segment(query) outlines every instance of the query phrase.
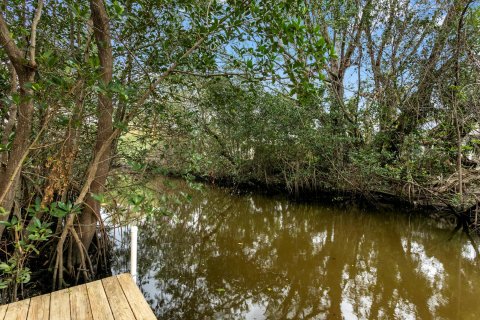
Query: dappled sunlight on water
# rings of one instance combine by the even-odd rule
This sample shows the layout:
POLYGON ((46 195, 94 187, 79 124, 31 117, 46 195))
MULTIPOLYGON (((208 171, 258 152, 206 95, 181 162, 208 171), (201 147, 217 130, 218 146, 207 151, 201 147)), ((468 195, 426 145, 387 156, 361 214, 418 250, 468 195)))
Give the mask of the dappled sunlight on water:
MULTIPOLYGON (((467 239, 459 236, 448 242, 451 230, 442 230, 428 219, 390 213, 367 213, 356 209, 342 210, 315 205, 294 204, 282 199, 274 199, 257 196, 233 196, 222 190, 207 188, 202 194, 194 192, 192 202, 175 206, 176 218, 159 218, 140 227, 139 250, 139 272, 143 291, 159 317, 165 319, 429 319, 477 319, 480 314, 480 305, 477 301, 480 293, 480 271, 475 251, 467 239)), ((128 271, 128 244, 118 244, 115 272, 128 271)))

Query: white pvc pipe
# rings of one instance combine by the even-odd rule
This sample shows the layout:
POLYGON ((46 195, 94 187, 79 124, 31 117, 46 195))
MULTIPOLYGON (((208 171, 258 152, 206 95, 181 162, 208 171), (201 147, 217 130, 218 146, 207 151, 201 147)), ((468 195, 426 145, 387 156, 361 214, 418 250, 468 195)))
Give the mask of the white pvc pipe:
POLYGON ((130 267, 131 275, 135 283, 137 282, 137 240, 138 228, 136 225, 132 225, 131 228, 131 246, 130 263, 130 267))

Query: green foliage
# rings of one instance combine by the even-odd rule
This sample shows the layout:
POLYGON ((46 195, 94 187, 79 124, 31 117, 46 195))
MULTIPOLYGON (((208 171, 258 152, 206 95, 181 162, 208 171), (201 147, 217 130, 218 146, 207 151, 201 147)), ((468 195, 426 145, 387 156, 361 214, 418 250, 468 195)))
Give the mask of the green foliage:
POLYGON ((81 212, 81 208, 79 205, 75 205, 70 202, 65 203, 61 202, 54 202, 50 204, 50 208, 49 213, 52 216, 57 218, 61 218, 65 217, 69 214, 78 214, 81 212))
POLYGON ((2 275, 2 278, 0 278, 0 289, 7 289, 12 283, 23 284, 28 283, 31 278, 31 272, 29 268, 19 268, 16 260, 12 258, 5 262, 0 263, 0 271, 2 275))
MULTIPOLYGON (((38 26, 34 77, 18 85, 6 48, 0 49, 0 170, 20 166, 20 178, 14 188, 17 212, 0 212, 6 231, 0 236, 7 244, 4 262, 15 257, 17 272, 26 268, 29 255, 38 251, 52 238, 51 221, 57 221, 60 230, 69 214, 81 215, 81 206, 74 205, 85 181, 89 181, 92 161, 101 147, 100 137, 109 134, 98 124, 111 122, 120 135, 113 138, 108 160, 114 170, 100 170, 93 184, 102 190, 89 196, 108 212, 115 212, 114 221, 140 220, 140 216, 173 215, 166 203, 190 201, 189 194, 171 194, 167 185, 160 196, 148 187, 152 175, 173 173, 185 177, 192 188, 200 188, 193 180, 197 177, 241 183, 284 187, 293 192, 330 189, 366 193, 379 191, 406 196, 404 185, 436 186, 451 177, 474 169, 480 152, 478 132, 479 122, 478 58, 480 31, 478 4, 463 8, 460 2, 419 0, 413 6, 408 2, 315 0, 215 1, 206 0, 192 1, 117 0, 106 2, 112 49, 113 79, 106 85, 102 79, 104 63, 92 28, 90 2, 67 0, 46 4, 38 26), (99 97, 110 98, 114 110, 101 121, 103 106, 99 106, 99 97), (33 102, 30 120, 25 123, 24 104, 33 102), (27 151, 22 163, 8 163, 13 155, 22 155, 27 151), (102 179, 108 175, 109 179, 104 187, 102 179)), ((11 40, 23 54, 31 49, 31 28, 36 6, 33 2, 3 2, 1 13, 11 34, 11 40)), ((448 202, 456 197, 456 183, 450 183, 442 193, 448 202)), ((470 182, 464 186, 470 195, 477 194, 478 186, 470 182)), ((7 282, 10 289, 17 283, 16 275, 7 282)))
POLYGON ((34 241, 47 241, 50 236, 51 236, 52 232, 52 230, 48 228, 53 224, 51 223, 41 222, 38 218, 34 217, 32 217, 33 224, 26 228, 29 232, 28 239, 34 241))
POLYGON ((48 211, 41 207, 39 198, 28 210, 31 216, 29 223, 27 224, 16 216, 12 216, 10 220, 0 221, 0 223, 5 227, 7 232, 12 232, 14 240, 12 244, 14 249, 13 253, 5 252, 7 257, 6 262, 0 263, 0 289, 5 289, 11 296, 13 300, 17 295, 18 285, 28 283, 31 278, 31 269, 25 265, 32 254, 39 255, 41 246, 48 241, 49 241, 53 234, 51 228, 52 222, 43 222, 35 216, 48 211), (24 232, 25 225, 27 225, 26 230, 28 233, 24 232))

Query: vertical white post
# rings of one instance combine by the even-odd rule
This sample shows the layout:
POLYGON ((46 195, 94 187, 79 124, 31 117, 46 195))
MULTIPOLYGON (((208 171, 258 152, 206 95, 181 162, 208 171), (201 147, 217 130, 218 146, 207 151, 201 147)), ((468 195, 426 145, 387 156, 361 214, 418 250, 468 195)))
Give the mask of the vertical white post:
POLYGON ((135 283, 137 282, 137 241, 138 227, 134 224, 135 225, 131 225, 131 244, 130 265, 130 269, 131 275, 135 283))

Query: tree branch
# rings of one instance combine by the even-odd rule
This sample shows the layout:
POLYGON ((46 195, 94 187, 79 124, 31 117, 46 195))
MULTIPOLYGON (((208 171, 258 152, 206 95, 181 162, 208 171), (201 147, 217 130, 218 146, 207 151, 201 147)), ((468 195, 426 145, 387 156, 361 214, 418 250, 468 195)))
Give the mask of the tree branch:
POLYGON ((22 52, 17 46, 11 36, 6 22, 4 19, 2 14, 0 14, 0 43, 5 50, 9 58, 15 66, 15 68, 22 66, 22 61, 24 60, 22 52))
POLYGON ((29 54, 30 64, 35 67, 35 59, 36 43, 37 27, 41 17, 42 13, 43 4, 43 0, 38 0, 37 5, 37 6, 31 27, 31 34, 30 39, 29 54))

